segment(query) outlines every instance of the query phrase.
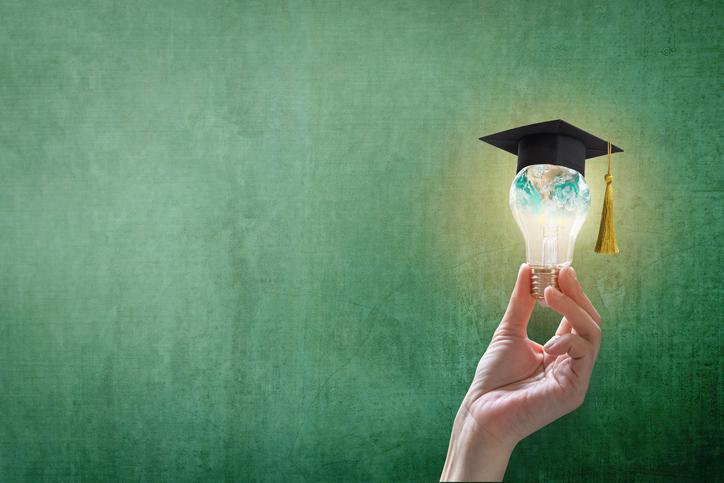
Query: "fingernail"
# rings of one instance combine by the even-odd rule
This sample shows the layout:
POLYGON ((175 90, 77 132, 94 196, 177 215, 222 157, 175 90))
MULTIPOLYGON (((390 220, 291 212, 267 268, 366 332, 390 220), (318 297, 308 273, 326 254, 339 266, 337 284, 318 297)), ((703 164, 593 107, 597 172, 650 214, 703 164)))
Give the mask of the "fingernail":
POLYGON ((577 280, 577 276, 575 271, 571 266, 570 269, 572 273, 575 280, 577 280))
POLYGON ((544 347, 545 350, 548 350, 554 346, 558 342, 559 338, 559 336, 555 336, 545 344, 544 347))

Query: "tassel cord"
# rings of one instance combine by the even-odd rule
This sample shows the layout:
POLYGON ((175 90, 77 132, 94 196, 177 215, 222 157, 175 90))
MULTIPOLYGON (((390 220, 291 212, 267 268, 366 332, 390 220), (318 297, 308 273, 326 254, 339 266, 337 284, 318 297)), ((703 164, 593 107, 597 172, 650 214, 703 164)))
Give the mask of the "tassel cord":
POLYGON ((610 173, 611 153, 611 145, 609 141, 608 146, 608 172, 604 178, 606 182, 606 187, 602 212, 601 222, 598 237, 594 252, 603 254, 617 254, 619 251, 616 241, 613 220, 613 198, 612 181, 613 177, 610 173))

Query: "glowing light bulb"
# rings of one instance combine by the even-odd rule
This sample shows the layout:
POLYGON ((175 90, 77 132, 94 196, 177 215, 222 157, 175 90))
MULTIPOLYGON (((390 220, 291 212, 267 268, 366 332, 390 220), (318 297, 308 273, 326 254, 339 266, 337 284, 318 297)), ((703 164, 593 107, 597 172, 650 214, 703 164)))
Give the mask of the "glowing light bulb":
POLYGON ((527 263, 532 267, 531 295, 545 306, 544 293, 545 287, 552 286, 558 289, 558 274, 561 268, 572 263, 576 238, 588 214, 590 206, 590 191, 585 178, 576 170, 559 165, 537 164, 527 166, 518 173, 512 184, 510 192, 510 205, 515 219, 525 239, 527 263))
MULTIPOLYGON (((561 119, 522 126, 482 137, 479 139, 518 157, 517 172, 510 191, 510 204, 515 218, 524 236, 526 243, 527 262, 532 267, 531 295, 544 305, 544 291, 547 286, 558 288, 558 274, 560 269, 572 263, 575 240, 587 216, 590 205, 590 191, 584 178, 586 160, 608 154, 622 152, 620 148, 562 120, 561 119)), ((611 190, 607 187, 608 211, 605 203, 601 226, 608 229, 601 243, 600 253, 616 253, 617 249, 612 231, 612 211, 610 199, 611 190)))

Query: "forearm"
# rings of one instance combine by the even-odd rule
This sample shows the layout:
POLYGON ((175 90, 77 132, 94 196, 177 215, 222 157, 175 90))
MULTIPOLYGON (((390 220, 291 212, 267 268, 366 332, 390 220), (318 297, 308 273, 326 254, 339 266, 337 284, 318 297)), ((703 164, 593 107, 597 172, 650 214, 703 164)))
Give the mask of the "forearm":
POLYGON ((442 472, 441 481, 502 481, 513 447, 506 447, 502 444, 486 441, 480 437, 480 432, 475 423, 462 407, 455 420, 446 461, 442 472))

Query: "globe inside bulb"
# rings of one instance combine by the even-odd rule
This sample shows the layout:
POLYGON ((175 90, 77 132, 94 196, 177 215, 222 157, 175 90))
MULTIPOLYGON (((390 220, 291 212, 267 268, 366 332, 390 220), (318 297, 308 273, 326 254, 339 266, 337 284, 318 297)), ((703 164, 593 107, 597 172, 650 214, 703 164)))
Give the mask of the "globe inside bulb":
MULTIPOLYGON (((513 181, 510 192, 510 205, 515 219, 525 238, 527 263, 539 274, 549 271, 555 274, 555 284, 557 284, 557 273, 561 268, 572 263, 575 241, 588 214, 590 206, 590 192, 586 180, 579 172, 566 167, 555 165, 531 165, 520 171, 513 181)), ((548 285, 555 285, 553 281, 548 285)))

